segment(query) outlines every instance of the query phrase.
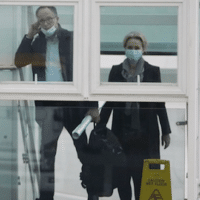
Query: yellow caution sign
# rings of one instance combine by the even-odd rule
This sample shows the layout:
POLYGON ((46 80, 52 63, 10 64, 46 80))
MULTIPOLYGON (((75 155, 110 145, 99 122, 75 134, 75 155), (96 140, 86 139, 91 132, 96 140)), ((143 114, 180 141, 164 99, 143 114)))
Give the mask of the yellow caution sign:
POLYGON ((157 159, 145 159, 144 162, 142 180, 140 196, 140 200, 172 200, 171 189, 170 169, 170 165, 169 161, 157 159), (155 164, 158 165, 163 165, 164 167, 165 168, 157 169, 149 169, 151 168, 155 168, 155 164), (151 165, 153 164, 154 166, 151 165))

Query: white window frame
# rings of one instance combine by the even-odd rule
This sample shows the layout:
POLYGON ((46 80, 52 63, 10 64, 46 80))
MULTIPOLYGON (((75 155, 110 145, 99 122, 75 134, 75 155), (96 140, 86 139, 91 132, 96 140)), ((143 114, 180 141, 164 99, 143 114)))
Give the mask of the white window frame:
MULTIPOLYGON (((6 82, 0 82, 0 92, 2 96, 1 99, 16 99, 41 100, 72 100, 70 99, 82 100, 83 98, 82 92, 84 85, 82 84, 83 80, 82 74, 84 73, 83 68, 84 70, 83 61, 83 36, 82 32, 83 28, 83 11, 82 6, 83 0, 73 0, 67 1, 61 0, 56 2, 51 0, 34 1, 21 0, 23 1, 8 1, 0 0, 0 6, 38 6, 47 5, 52 6, 50 5, 61 6, 74 6, 74 28, 73 35, 74 33, 73 50, 74 54, 73 63, 73 82, 59 82, 55 83, 51 82, 47 82, 43 83, 35 81, 36 82, 22 82, 18 81, 6 82)), ((16 66, 8 66, 13 70, 16 66)), ((18 73, 18 69, 16 69, 16 73, 18 73)))
POLYGON ((200 136, 198 127, 199 123, 198 121, 199 117, 199 107, 198 103, 199 99, 198 82, 199 76, 198 78, 199 72, 199 31, 199 0, 195 0, 191 1, 187 0, 186 2, 187 6, 187 10, 186 14, 187 18, 185 22, 187 23, 187 55, 187 78, 188 112, 188 150, 187 155, 188 153, 188 192, 188 200, 199 199, 200 197, 200 189, 199 185, 200 181, 200 167, 199 150, 198 152, 200 146, 199 137, 200 136))
MULTIPOLYGON (((186 47, 187 43, 186 34, 186 30, 187 26, 184 22, 186 19, 185 12, 186 14, 186 5, 184 0, 169 1, 161 0, 146 1, 144 0, 139 1, 137 0, 125 0, 127 1, 119 0, 114 1, 112 0, 104 1, 106 0, 92 0, 91 21, 91 31, 91 50, 90 55, 91 61, 90 70, 92 75, 90 76, 91 80, 90 94, 90 98, 100 97, 107 100, 109 95, 117 95, 115 96, 124 95, 125 99, 129 98, 133 100, 144 101, 144 95, 148 94, 149 100, 154 99, 155 95, 158 96, 162 95, 162 97, 167 98, 172 98, 176 100, 180 101, 187 97, 187 82, 185 81, 187 76, 186 69, 186 47), (100 80, 100 17, 100 6, 122 6, 126 7, 133 6, 178 6, 178 27, 177 25, 178 32, 178 45, 177 49, 178 53, 178 79, 177 84, 173 84, 145 83, 141 83, 140 85, 129 83, 101 83, 100 80)), ((119 97, 119 100, 122 100, 122 97, 119 97)))
MULTIPOLYGON (((98 5, 121 4, 122 0, 74 0, 66 1, 62 0, 56 1, 48 0, 38 1, 10 1, 0 0, 0 5, 73 5, 77 6, 75 17, 74 29, 75 43, 75 60, 78 56, 77 64, 74 64, 74 81, 72 85, 64 84, 57 84, 53 87, 47 84, 12 83, 0 83, 0 100, 15 100, 19 99, 34 100, 86 100, 127 101, 131 100, 146 101, 164 101, 177 102, 182 101, 188 103, 188 150, 187 154, 188 162, 187 167, 188 171, 187 200, 194 200, 199 199, 198 193, 200 192, 199 184, 200 180, 199 150, 199 140, 200 136, 198 130, 198 76, 199 54, 199 0, 151 0, 151 4, 158 5, 179 5, 182 11, 179 15, 179 33, 178 39, 179 65, 183 62, 183 76, 179 76, 178 87, 172 87, 154 86, 147 88, 142 88, 142 93, 137 89, 134 91, 128 88, 120 87, 120 92, 115 91, 108 85, 104 86, 100 86, 100 78, 98 70, 99 56, 99 40, 97 40, 99 33, 94 37, 97 30, 95 31, 94 22, 99 20, 99 15, 93 19, 90 18, 98 14, 94 12, 98 5), (92 29, 92 34, 89 33, 92 29), (183 35, 180 31, 183 30, 183 35)), ((150 0, 123 0, 124 3, 131 4, 146 5, 150 3, 150 0)))

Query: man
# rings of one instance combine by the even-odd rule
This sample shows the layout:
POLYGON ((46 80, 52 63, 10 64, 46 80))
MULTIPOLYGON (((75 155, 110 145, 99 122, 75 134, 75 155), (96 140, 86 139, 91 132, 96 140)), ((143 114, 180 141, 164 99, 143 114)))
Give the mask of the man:
MULTIPOLYGON (((40 6, 35 13, 38 20, 36 23, 32 24, 27 35, 25 35, 15 55, 15 65, 19 68, 32 64, 33 80, 34 80, 36 76, 38 81, 73 81, 73 33, 64 29, 60 26, 56 8, 48 6, 40 6)), ((54 190, 54 172, 55 158, 58 138, 64 126, 71 135, 76 126, 81 122, 85 115, 91 115, 94 122, 99 122, 99 116, 97 106, 98 102, 87 102, 65 101, 61 102, 57 101, 35 101, 36 109, 36 120, 42 130, 41 143, 41 153, 40 170, 41 174, 40 187, 40 200, 53 200, 54 190)), ((84 162, 86 155, 85 151, 87 143, 87 137, 85 131, 78 140, 73 140, 79 158, 82 163, 84 162)))

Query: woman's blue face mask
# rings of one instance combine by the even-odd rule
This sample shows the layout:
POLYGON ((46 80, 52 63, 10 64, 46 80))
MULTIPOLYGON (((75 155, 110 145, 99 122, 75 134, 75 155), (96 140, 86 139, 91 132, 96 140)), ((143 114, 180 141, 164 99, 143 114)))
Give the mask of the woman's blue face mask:
POLYGON ((133 38, 132 38, 128 40, 125 48, 125 54, 128 59, 130 59, 130 61, 134 61, 136 62, 142 57, 143 53, 143 48, 142 43, 139 39, 133 38))
POLYGON ((134 59, 133 60, 137 61, 141 58, 143 53, 142 50, 127 49, 126 48, 125 53, 126 57, 130 59, 130 60, 134 59))

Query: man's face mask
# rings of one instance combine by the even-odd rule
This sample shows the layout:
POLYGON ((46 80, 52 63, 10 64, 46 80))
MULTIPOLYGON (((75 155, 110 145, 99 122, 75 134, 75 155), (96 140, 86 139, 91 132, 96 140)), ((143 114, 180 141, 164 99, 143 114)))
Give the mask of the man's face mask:
POLYGON ((125 52, 126 57, 130 59, 130 60, 134 60, 137 61, 141 58, 143 53, 142 50, 134 50, 126 49, 125 52))
POLYGON ((49 37, 52 36, 55 32, 57 30, 55 26, 52 26, 50 29, 46 30, 42 28, 41 27, 41 31, 45 34, 45 36, 49 37))

